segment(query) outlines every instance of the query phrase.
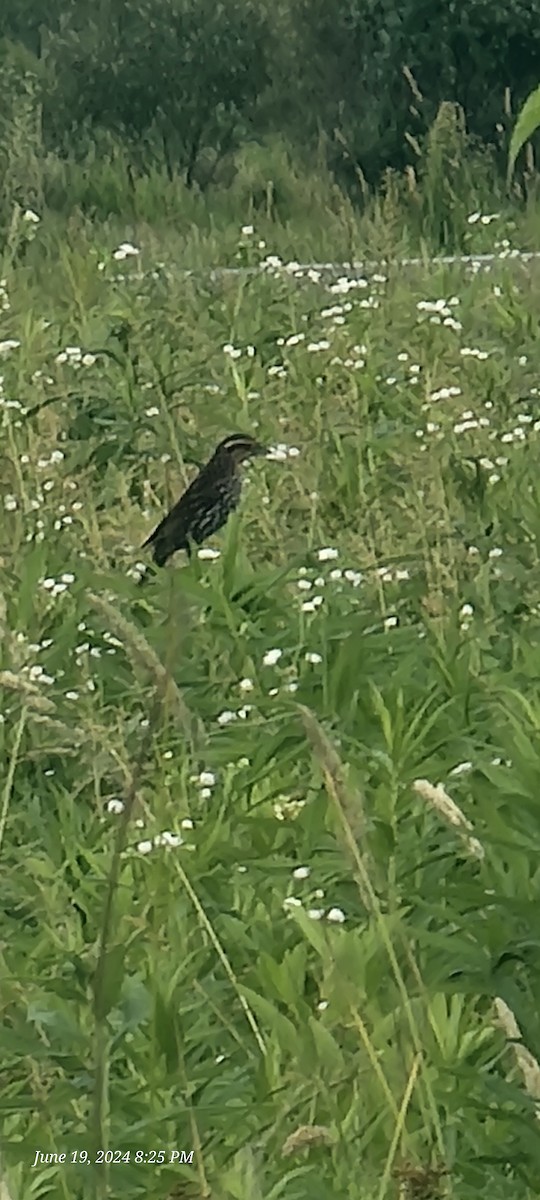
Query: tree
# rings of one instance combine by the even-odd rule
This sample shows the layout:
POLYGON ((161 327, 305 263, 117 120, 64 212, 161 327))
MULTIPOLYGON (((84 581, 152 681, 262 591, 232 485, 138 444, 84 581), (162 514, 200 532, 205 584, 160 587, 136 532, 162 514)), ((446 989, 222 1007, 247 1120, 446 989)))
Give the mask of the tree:
POLYGON ((50 38, 47 53, 54 60, 55 96, 50 102, 51 121, 59 137, 58 124, 100 126, 136 142, 155 134, 160 138, 170 174, 177 165, 185 171, 186 181, 191 184, 198 156, 205 143, 215 147, 234 143, 235 137, 246 128, 267 78, 265 23, 258 5, 248 0, 150 0, 116 0, 100 8, 74 7, 69 25, 50 38))

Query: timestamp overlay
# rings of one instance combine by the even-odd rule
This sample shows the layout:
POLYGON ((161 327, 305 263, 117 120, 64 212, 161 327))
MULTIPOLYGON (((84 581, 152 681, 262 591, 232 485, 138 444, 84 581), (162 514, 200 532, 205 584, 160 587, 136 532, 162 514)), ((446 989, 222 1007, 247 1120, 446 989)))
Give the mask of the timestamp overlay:
POLYGON ((101 1150, 91 1153, 84 1148, 67 1152, 48 1152, 37 1150, 32 1164, 33 1168, 45 1165, 57 1165, 62 1166, 70 1164, 87 1165, 134 1164, 147 1165, 192 1165, 194 1158, 194 1151, 183 1149, 155 1149, 145 1150, 134 1148, 126 1150, 101 1150))

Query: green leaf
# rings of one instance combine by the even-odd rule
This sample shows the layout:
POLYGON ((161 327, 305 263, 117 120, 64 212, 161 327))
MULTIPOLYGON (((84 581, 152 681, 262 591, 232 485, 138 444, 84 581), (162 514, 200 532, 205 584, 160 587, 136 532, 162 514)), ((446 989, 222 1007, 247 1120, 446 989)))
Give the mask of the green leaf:
POLYGON ((154 1032, 157 1044, 165 1059, 168 1074, 176 1073, 179 1065, 181 1053, 181 1038, 177 1013, 173 1006, 172 1002, 167 1002, 158 989, 155 999, 154 1020, 154 1032))
POLYGON ((309 1025, 314 1045, 316 1062, 325 1073, 334 1076, 340 1076, 344 1070, 344 1061, 342 1053, 335 1039, 330 1031, 320 1020, 310 1016, 309 1025))
POLYGON ((292 1022, 282 1014, 278 1010, 272 1003, 249 988, 242 986, 241 991, 257 1016, 264 1022, 268 1028, 275 1036, 282 1050, 295 1056, 298 1048, 298 1033, 292 1022))
POLYGON ((517 119, 511 138, 508 157, 507 180, 511 181, 517 156, 525 143, 532 135, 540 125, 540 85, 531 93, 525 102, 517 119))
POLYGON ((222 582, 224 597, 229 598, 233 592, 235 585, 236 569, 239 546, 239 538, 241 522, 241 518, 239 513, 235 513, 229 520, 227 527, 226 539, 222 557, 222 582))
POLYGON ((96 1020, 102 1021, 116 1004, 120 995, 124 974, 124 960, 126 949, 125 944, 119 944, 107 950, 103 970, 101 984, 95 977, 94 982, 95 1010, 96 1020))
POLYGON ((139 976, 124 978, 121 992, 120 1007, 122 1023, 122 1032, 132 1031, 140 1027, 149 1018, 151 1010, 151 995, 139 976))

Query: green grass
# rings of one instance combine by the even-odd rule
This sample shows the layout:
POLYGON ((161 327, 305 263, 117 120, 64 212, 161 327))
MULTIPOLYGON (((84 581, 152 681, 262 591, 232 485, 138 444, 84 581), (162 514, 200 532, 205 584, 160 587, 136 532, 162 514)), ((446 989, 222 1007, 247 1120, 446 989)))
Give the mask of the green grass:
MULTIPOLYGON (((113 261, 105 233, 71 225, 56 242, 42 231, 19 265, 7 264, 2 339, 21 343, 3 352, 0 580, 2 790, 0 828, 3 885, 1 1155, 10 1200, 52 1197, 212 1197, 216 1200, 436 1200, 531 1200, 540 1190, 540 1146, 532 1085, 496 1020, 496 1001, 509 1005, 531 1054, 540 1058, 538 915, 540 820, 538 807, 540 510, 538 378, 538 268, 504 260, 487 273, 454 268, 392 269, 349 290, 282 272, 215 279, 185 276, 173 242, 148 237, 137 257, 113 261), (253 464, 240 514, 213 542, 221 557, 178 564, 137 585, 138 546, 219 438, 237 429, 300 449, 299 457, 253 464), (453 824, 413 785, 441 783, 471 826, 453 824), (67 1163, 33 1166, 36 1151, 68 1155, 67 1163), (132 1161, 98 1166, 96 1152, 110 1148, 132 1161), (164 1151, 165 1162, 136 1163, 135 1151, 164 1151), (192 1164, 168 1162, 172 1150, 194 1152, 192 1164)), ((496 223, 462 228, 473 249, 484 250, 506 234, 496 223)), ((259 254, 230 230, 220 261, 255 260, 259 254)))

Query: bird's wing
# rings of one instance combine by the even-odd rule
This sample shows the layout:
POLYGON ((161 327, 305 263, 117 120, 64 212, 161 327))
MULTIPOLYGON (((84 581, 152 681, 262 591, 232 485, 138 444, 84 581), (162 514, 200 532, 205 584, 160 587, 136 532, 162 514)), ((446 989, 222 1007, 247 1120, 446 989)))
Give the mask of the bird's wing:
POLYGON ((193 494, 194 485, 197 481, 196 478, 179 499, 157 525, 143 545, 145 547, 152 544, 157 540, 167 536, 168 532, 174 530, 181 542, 183 535, 183 530, 186 524, 186 517, 191 498, 193 494))

